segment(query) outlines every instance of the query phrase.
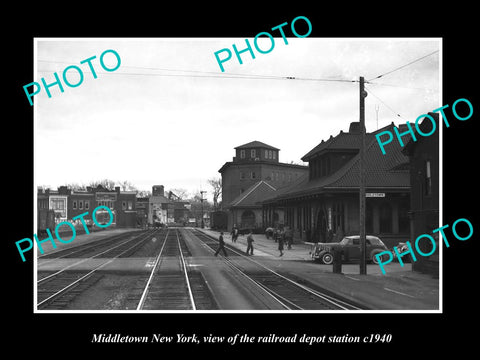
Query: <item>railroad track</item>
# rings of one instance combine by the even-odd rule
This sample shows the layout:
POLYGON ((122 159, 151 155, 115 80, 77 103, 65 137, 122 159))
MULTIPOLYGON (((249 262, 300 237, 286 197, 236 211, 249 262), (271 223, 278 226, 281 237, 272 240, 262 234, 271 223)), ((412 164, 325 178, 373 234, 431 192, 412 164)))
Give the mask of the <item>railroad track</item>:
MULTIPOLYGON (((37 309, 59 309, 63 308, 74 298, 101 279, 104 275, 99 271, 116 259, 123 256, 127 256, 131 254, 157 234, 158 230, 154 230, 142 233, 114 245, 110 242, 106 250, 103 246, 97 254, 91 257, 82 259, 73 263, 58 271, 43 277, 37 281, 37 309), (103 261, 99 261, 90 271, 76 271, 72 269, 76 266, 91 259, 106 259, 103 261)), ((78 254, 84 253, 85 248, 80 248, 78 254)))
MULTIPOLYGON (((360 310, 365 308, 353 303, 346 299, 342 298, 337 295, 320 288, 313 284, 305 284, 283 275, 273 270, 251 257, 246 255, 235 247, 227 246, 229 258, 223 257, 224 261, 233 269, 239 273, 265 292, 277 302, 286 310, 360 310)), ((213 251, 217 250, 218 242, 214 238, 198 230, 190 230, 193 234, 208 246, 213 251)))
MULTIPOLYGON (((196 271, 189 270, 184 258, 191 256, 181 233, 176 229, 171 229, 166 235, 161 249, 156 259, 155 264, 152 270, 138 302, 136 310, 208 310, 217 309, 218 306, 201 273, 196 271)), ((135 300, 130 297, 130 301, 135 300)))
MULTIPOLYGON (((112 245, 116 245, 120 242, 132 240, 132 237, 138 236, 138 234, 132 234, 132 232, 127 232, 125 233, 119 234, 111 236, 101 239, 92 241, 85 244, 81 244, 76 246, 42 255, 37 258, 42 260, 47 259, 51 259, 51 261, 61 258, 89 258, 104 249, 109 249, 112 245)), ((147 234, 155 232, 150 230, 145 232, 141 231, 141 234, 147 234)), ((48 263, 48 261, 44 261, 43 264, 48 263)))

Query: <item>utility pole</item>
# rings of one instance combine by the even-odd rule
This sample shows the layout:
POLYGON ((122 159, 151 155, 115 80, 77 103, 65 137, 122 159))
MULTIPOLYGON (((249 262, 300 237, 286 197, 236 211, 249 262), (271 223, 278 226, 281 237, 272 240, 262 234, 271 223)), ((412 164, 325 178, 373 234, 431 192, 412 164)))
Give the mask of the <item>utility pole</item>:
POLYGON ((364 88, 364 77, 360 77, 360 115, 360 130, 361 134, 360 155, 360 189, 359 193, 360 207, 359 218, 360 216, 360 222, 359 226, 360 230, 360 275, 367 275, 366 264, 366 234, 365 223, 366 205, 365 182, 365 131, 366 133, 365 124, 365 98, 367 94, 364 88))
POLYGON ((204 222, 204 211, 203 200, 204 202, 203 194, 207 192, 205 191, 200 191, 201 195, 201 207, 202 211, 201 216, 201 228, 203 229, 205 225, 204 222))

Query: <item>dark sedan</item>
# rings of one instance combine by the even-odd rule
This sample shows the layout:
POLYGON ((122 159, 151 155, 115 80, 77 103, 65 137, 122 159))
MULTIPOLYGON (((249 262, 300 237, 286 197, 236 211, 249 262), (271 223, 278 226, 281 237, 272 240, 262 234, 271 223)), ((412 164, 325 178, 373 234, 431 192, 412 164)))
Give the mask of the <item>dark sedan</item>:
MULTIPOLYGON (((342 255, 342 262, 348 262, 352 260, 360 260, 360 238, 357 234, 353 236, 345 236, 340 242, 334 243, 317 243, 313 245, 310 254, 313 259, 322 261, 325 264, 333 264, 333 254, 335 250, 339 250, 342 255)), ((384 251, 389 250, 382 241, 381 239, 375 236, 367 235, 366 238, 366 260, 378 264, 378 262, 375 255, 384 251)))

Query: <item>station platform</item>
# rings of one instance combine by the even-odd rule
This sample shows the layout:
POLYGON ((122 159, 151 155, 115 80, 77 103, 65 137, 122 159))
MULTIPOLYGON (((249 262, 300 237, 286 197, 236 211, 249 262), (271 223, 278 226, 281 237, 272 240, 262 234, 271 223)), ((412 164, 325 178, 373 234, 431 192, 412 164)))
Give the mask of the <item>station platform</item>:
MULTIPOLYGON (((295 243, 289 251, 284 245, 283 256, 279 256, 278 244, 272 239, 267 239, 264 234, 253 234, 254 257, 262 258, 270 262, 275 270, 288 269, 289 273, 294 274, 307 281, 339 294, 372 310, 423 310, 439 312, 440 308, 440 291, 441 280, 430 275, 413 271, 410 262, 402 266, 397 262, 392 262, 385 266, 386 274, 383 274, 379 266, 375 264, 367 264, 367 275, 360 275, 358 263, 342 264, 342 273, 333 273, 333 266, 313 261, 310 256, 311 244, 295 243)), ((246 235, 240 235, 235 243, 231 242, 231 234, 223 232, 226 245, 235 247, 244 252, 247 246, 246 235)), ((220 232, 207 229, 198 229, 218 239, 220 232)))

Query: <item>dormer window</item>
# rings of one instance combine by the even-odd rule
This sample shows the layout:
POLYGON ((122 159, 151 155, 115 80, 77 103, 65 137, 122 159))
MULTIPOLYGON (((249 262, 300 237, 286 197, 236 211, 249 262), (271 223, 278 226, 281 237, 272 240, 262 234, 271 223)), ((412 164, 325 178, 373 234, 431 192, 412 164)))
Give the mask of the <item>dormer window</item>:
POLYGON ((251 158, 255 158, 256 156, 256 150, 255 149, 251 149, 251 158))

